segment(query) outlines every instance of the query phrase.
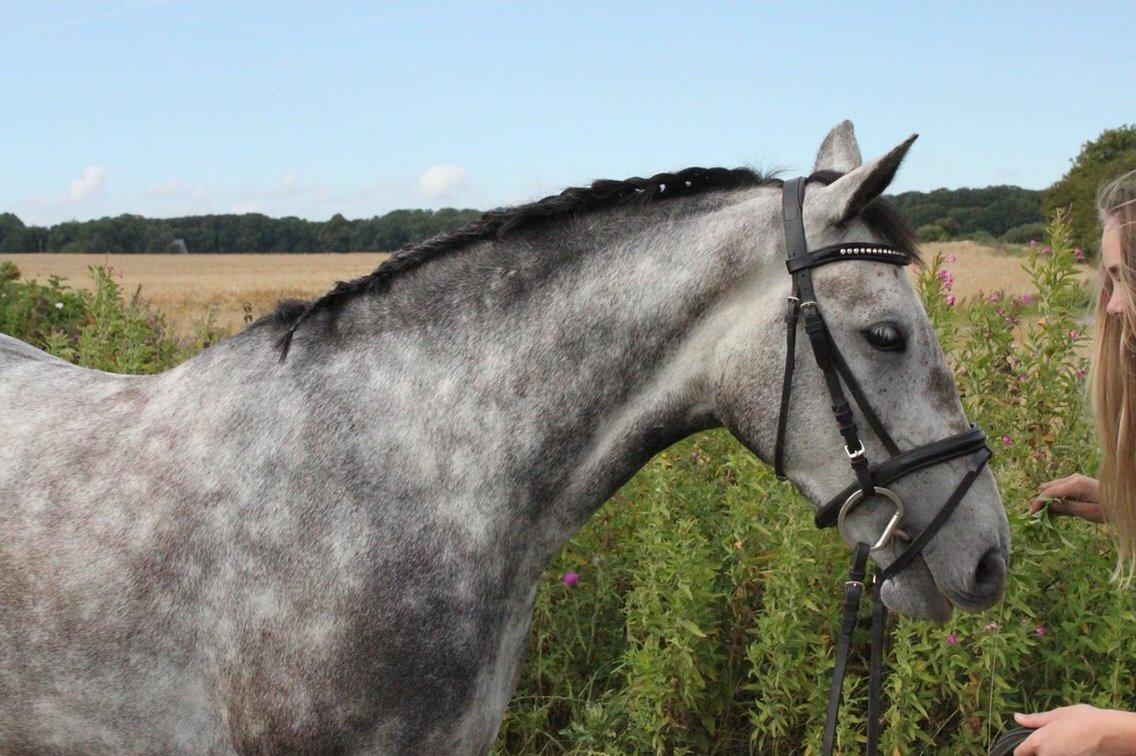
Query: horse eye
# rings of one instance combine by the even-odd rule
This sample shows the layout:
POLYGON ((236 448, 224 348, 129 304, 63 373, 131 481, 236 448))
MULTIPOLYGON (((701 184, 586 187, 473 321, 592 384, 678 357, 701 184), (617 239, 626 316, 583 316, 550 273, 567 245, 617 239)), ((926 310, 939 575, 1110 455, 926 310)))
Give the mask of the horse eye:
POLYGON ((873 325, 863 331, 865 338, 875 348, 882 351, 902 351, 905 347, 905 342, 902 330, 895 323, 887 322, 880 322, 873 325))

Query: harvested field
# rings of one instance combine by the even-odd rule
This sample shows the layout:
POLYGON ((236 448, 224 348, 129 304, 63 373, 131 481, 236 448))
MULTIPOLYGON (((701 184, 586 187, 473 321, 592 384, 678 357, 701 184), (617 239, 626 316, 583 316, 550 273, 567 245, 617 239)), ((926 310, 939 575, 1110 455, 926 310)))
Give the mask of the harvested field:
MULTIPOLYGON (((387 256, 383 253, 350 253, 346 254, 236 254, 168 255, 27 254, 0 255, 0 260, 13 260, 26 279, 45 279, 54 274, 66 279, 72 287, 85 288, 92 284, 87 269, 94 265, 107 265, 118 275, 127 294, 141 285, 142 296, 165 314, 176 331, 186 333, 213 308, 217 325, 229 330, 241 329, 247 316, 254 318, 268 312, 279 298, 309 298, 322 292, 338 280, 356 277, 373 269, 387 256)), ((931 259, 936 252, 957 257, 957 262, 948 265, 954 276, 954 293, 962 299, 982 291, 1000 289, 1009 296, 1030 292, 1028 279, 1021 267, 1026 258, 1024 248, 999 249, 969 241, 922 244, 924 258, 931 259)), ((1084 281, 1092 280, 1092 268, 1084 267, 1084 281)))
POLYGON ((141 296, 165 314, 176 331, 186 333, 213 308, 217 325, 231 331, 239 330, 244 324, 247 304, 252 319, 265 314, 281 298, 309 298, 326 290, 337 280, 357 277, 375 268, 387 255, 383 253, 351 253, 347 254, 247 254, 160 255, 30 254, 0 255, 0 260, 13 260, 22 273, 22 278, 46 280, 51 274, 65 278, 73 288, 88 288, 92 285, 88 267, 105 264, 117 275, 125 292, 129 294, 141 285, 141 296))

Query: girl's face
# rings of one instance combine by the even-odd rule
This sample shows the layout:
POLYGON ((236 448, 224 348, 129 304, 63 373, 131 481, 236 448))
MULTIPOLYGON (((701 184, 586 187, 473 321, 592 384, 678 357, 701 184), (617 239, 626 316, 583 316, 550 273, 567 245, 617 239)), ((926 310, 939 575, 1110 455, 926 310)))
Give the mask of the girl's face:
POLYGON ((1106 306, 1106 312, 1111 315, 1121 315, 1125 312, 1127 292, 1126 288, 1121 280, 1121 268, 1124 264, 1122 252, 1120 225, 1114 220, 1109 220, 1103 231, 1101 251, 1102 252, 1101 263, 1105 273, 1111 281, 1111 295, 1106 306))

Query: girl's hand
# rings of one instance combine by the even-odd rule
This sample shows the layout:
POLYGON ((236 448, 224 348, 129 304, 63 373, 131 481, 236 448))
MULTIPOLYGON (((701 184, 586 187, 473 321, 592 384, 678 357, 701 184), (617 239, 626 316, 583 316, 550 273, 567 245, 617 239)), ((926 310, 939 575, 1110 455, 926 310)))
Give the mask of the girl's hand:
POLYGON ((1075 474, 1070 476, 1042 484, 1038 497, 1031 501, 1029 510, 1031 514, 1041 510, 1048 499, 1050 512, 1054 515, 1067 515, 1078 516, 1093 522, 1103 522, 1103 513, 1099 496, 1099 484, 1097 480, 1081 474, 1075 474))
POLYGON ((1119 756, 1136 753, 1136 713, 1116 710, 1104 710, 1082 704, 1057 708, 1050 711, 1032 714, 1015 714, 1015 719, 1021 726, 1037 728, 1014 752, 1014 756, 1074 756, 1093 754, 1105 754, 1119 756))

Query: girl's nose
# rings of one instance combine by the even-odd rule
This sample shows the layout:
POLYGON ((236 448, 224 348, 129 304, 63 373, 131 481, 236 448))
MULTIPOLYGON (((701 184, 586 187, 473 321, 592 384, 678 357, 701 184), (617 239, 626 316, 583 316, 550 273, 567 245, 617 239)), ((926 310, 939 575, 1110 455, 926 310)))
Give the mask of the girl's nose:
POLYGON ((1118 286, 1114 290, 1106 306, 1106 313, 1113 315, 1121 315, 1124 311, 1124 304, 1122 292, 1120 290, 1118 286))

